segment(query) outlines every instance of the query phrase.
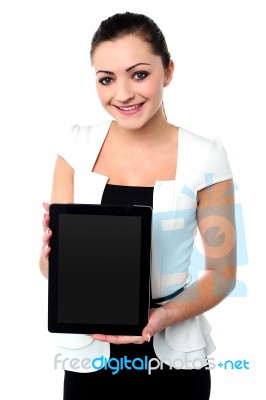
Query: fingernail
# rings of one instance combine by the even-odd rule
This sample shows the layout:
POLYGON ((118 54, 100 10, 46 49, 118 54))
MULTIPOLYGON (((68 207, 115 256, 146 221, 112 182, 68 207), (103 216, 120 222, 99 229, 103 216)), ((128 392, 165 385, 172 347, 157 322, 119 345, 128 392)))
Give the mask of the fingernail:
POLYGON ((150 334, 148 332, 147 337, 147 341, 150 342, 151 338, 150 334))

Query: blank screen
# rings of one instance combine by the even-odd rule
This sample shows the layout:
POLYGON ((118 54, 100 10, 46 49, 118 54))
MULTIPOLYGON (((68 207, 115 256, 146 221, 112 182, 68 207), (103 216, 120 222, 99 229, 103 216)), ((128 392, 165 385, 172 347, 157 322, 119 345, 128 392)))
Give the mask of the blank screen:
POLYGON ((137 216, 77 215, 73 214, 59 214, 59 223, 58 286, 58 323, 85 324, 120 324, 133 325, 139 322, 139 295, 141 248, 141 218, 137 216))

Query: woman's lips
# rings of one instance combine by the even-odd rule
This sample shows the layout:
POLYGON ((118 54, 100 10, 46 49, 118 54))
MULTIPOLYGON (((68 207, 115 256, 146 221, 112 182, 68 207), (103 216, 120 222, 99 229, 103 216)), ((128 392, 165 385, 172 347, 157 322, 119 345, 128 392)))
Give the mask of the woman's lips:
POLYGON ((118 111, 122 114, 125 115, 132 115, 137 113, 142 110, 144 103, 140 103, 138 104, 126 106, 115 106, 118 111))

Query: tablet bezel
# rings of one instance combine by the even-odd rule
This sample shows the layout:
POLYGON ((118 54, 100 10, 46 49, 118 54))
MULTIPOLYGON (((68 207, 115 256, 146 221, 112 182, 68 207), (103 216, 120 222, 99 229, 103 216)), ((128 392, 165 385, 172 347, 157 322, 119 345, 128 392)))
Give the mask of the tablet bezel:
POLYGON ((148 323, 150 299, 150 273, 151 251, 151 235, 152 213, 151 207, 138 205, 131 206, 125 205, 109 205, 87 204, 74 204, 52 203, 49 210, 50 220, 49 228, 52 230, 52 236, 50 240, 51 251, 49 255, 48 290, 48 331, 56 333, 80 333, 89 334, 98 333, 114 335, 141 335, 143 329, 148 323), (59 216, 62 214, 95 215, 130 216, 136 216, 141 218, 141 233, 140 268, 139 272, 140 276, 139 305, 139 318, 137 323, 133 325, 122 324, 68 323, 63 323, 58 321, 58 255, 60 250, 58 245, 59 241, 59 216))

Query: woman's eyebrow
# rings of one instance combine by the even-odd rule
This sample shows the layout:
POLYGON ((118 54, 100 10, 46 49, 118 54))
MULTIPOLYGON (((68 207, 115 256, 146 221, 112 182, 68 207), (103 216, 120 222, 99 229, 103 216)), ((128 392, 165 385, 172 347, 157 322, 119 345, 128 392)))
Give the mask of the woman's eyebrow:
POLYGON ((152 65, 148 63, 138 63, 126 69, 126 73, 127 72, 136 67, 140 65, 152 65))
POLYGON ((101 73, 109 74, 114 75, 114 72, 109 71, 105 70, 98 70, 96 73, 96 74, 101 73))
MULTIPOLYGON (((138 63, 134 65, 127 68, 126 71, 127 72, 136 67, 140 65, 152 65, 148 63, 138 63)), ((114 75, 114 72, 106 70, 98 70, 96 73, 96 74, 101 73, 109 74, 114 75)))

